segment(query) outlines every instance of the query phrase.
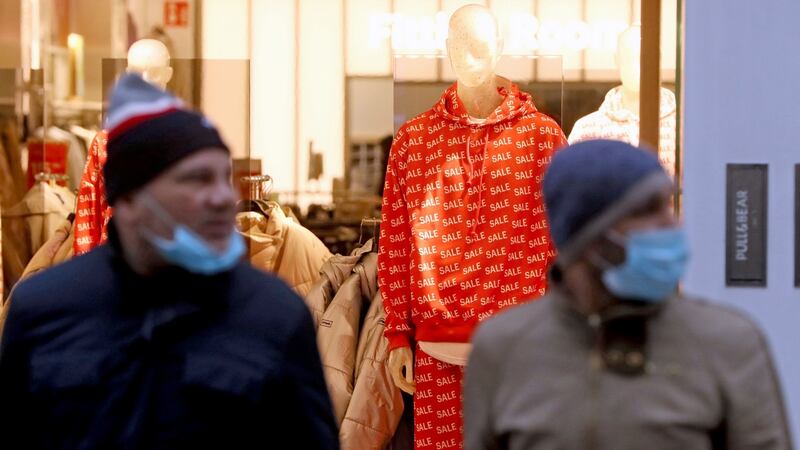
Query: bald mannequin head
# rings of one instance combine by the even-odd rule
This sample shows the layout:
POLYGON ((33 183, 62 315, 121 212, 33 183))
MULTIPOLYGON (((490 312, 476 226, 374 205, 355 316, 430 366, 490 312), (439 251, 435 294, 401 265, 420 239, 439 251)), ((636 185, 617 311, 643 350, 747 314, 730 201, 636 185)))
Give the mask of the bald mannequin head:
POLYGON ((617 65, 619 69, 620 77, 623 86, 628 92, 637 93, 640 91, 640 64, 641 42, 641 27, 638 25, 633 25, 619 34, 616 58, 617 65))
POLYGON ((493 80, 496 66, 502 52, 502 39, 499 34, 499 29, 497 21, 490 9, 484 6, 472 4, 461 7, 453 13, 449 22, 447 44, 448 55, 453 69, 460 85, 472 88, 483 85, 493 80))
POLYGON ((132 44, 128 51, 127 58, 127 72, 140 74, 144 80, 164 90, 167 84, 173 75, 173 70, 170 66, 170 55, 168 49, 162 42, 152 39, 141 39, 132 44))

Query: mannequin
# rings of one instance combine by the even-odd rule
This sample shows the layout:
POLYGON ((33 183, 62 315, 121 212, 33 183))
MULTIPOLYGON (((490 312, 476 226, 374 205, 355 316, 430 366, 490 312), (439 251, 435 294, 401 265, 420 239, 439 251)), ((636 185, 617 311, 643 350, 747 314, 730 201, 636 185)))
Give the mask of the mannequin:
MULTIPOLYGON (((112 214, 104 195, 105 190, 103 172, 106 156, 107 133, 102 129, 95 137, 90 146, 87 160, 79 187, 76 219, 74 225, 75 237, 73 243, 74 255, 84 254, 103 243, 107 240, 107 226, 112 214)), ((140 74, 144 80, 164 90, 174 74, 170 63, 170 55, 167 48, 162 42, 152 39, 142 39, 133 43, 128 51, 126 72, 140 74)))
POLYGON ((640 97, 641 37, 641 29, 639 25, 634 25, 622 32, 619 37, 617 51, 615 55, 615 59, 619 72, 621 83, 622 104, 624 108, 637 116, 639 115, 640 97))
POLYGON ((173 70, 170 66, 170 55, 166 45, 159 41, 154 39, 142 39, 133 43, 128 51, 127 58, 127 72, 140 74, 145 81, 164 90, 173 75, 173 70))
POLYGON ((388 366, 396 386, 415 397, 415 449, 457 447, 461 441, 461 419, 460 386, 470 347, 468 341, 478 323, 504 308, 544 294, 547 265, 554 256, 541 197, 541 179, 553 153, 566 141, 557 123, 535 109, 530 97, 510 81, 495 73, 503 49, 497 22, 489 9, 480 5, 467 5, 457 10, 449 20, 447 52, 458 81, 446 91, 434 107, 403 125, 396 135, 390 154, 384 191, 378 275, 386 313, 386 334, 390 349, 388 366))
MULTIPOLYGON (((489 116, 504 99, 498 92, 500 85, 507 87, 510 83, 495 74, 495 70, 502 52, 503 41, 498 32, 498 26, 495 18, 487 8, 477 5, 467 5, 456 11, 450 19, 446 44, 449 60, 458 80, 457 92, 470 117, 479 121, 489 116)), ((406 393, 414 394, 415 388, 413 381, 413 355, 410 347, 400 347, 391 351, 389 357, 390 370, 397 386, 406 393)))
POLYGON ((446 44, 449 60, 458 80, 457 88, 458 96, 464 104, 470 117, 483 120, 490 115, 503 100, 503 96, 498 93, 498 86, 508 87, 508 80, 501 79, 494 73, 502 52, 503 42, 498 33, 498 26, 495 18, 486 8, 476 5, 467 5, 453 14, 449 24, 446 44))
MULTIPOLYGON (((640 64, 641 26, 636 24, 623 31, 618 38, 618 46, 615 58, 618 67, 621 85, 608 92, 600 109, 578 120, 569 136, 570 143, 599 138, 620 140, 637 146, 639 141, 640 64)), ((675 168, 675 126, 676 104, 674 95, 671 91, 662 88, 660 96, 660 127, 659 158, 666 170, 673 176, 675 168)))

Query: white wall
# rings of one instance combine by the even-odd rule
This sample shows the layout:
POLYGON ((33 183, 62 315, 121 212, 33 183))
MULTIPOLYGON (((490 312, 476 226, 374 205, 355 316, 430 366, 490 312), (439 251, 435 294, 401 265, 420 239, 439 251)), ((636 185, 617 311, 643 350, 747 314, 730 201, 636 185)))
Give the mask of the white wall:
POLYGON ((737 306, 754 316, 765 330, 776 358, 790 411, 795 443, 800 437, 800 335, 797 324, 800 319, 800 290, 793 287, 793 166, 800 161, 800 152, 797 148, 797 128, 800 123, 800 88, 800 60, 797 56, 800 34, 796 21, 800 14, 800 3, 796 0, 772 0, 768 2, 754 2, 750 0, 685 1, 685 73, 684 97, 685 220, 693 246, 693 260, 686 286, 688 291, 737 306), (728 288, 724 287, 725 255, 725 187, 726 163, 769 163, 768 250, 768 288, 728 288))
POLYGON ((201 39, 202 59, 202 103, 201 108, 217 126, 224 139, 231 149, 234 158, 243 158, 247 156, 249 108, 249 77, 247 60, 249 56, 249 10, 248 0, 204 0, 201 11, 202 33, 201 39))

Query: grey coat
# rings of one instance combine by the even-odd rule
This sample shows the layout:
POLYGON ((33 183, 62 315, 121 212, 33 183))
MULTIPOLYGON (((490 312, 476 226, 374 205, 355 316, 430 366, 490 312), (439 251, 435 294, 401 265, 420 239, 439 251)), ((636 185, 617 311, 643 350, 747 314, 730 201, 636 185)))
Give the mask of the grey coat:
POLYGON ((565 293, 557 288, 541 300, 508 310, 485 322, 477 331, 465 378, 465 448, 470 450, 503 448, 514 449, 700 450, 705 449, 791 449, 791 444, 779 385, 766 342, 759 329, 747 318, 723 306, 681 298, 671 299, 658 309, 615 307, 616 311, 591 320, 572 309, 565 293), (642 314, 642 345, 622 345, 623 351, 609 352, 608 334, 602 331, 612 316, 634 318, 642 314), (609 370, 609 354, 621 363, 622 370, 609 370), (638 375, 624 372, 638 364, 641 370, 638 375), (639 348, 642 352, 624 351, 639 348))

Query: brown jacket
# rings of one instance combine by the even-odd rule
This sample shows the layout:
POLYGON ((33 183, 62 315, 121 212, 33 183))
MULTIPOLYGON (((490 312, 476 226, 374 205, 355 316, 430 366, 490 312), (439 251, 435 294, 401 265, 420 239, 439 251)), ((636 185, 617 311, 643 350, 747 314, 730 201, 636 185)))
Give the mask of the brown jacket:
POLYGON ((543 299, 506 310, 482 323, 473 338, 473 349, 466 368, 464 390, 464 449, 473 450, 492 448, 523 449, 651 450, 668 449, 788 450, 792 448, 780 386, 766 339, 753 320, 720 304, 675 297, 656 307, 620 304, 609 307, 600 315, 586 316, 573 307, 578 302, 555 283, 543 299))
POLYGON ((383 449, 390 443, 403 414, 403 399, 401 393, 392 380, 387 363, 389 353, 388 342, 383 333, 385 326, 383 303, 380 292, 376 292, 372 299, 359 336, 355 372, 355 384, 345 417, 340 428, 340 441, 342 450, 383 449))
POLYGON ((277 203, 268 203, 268 217, 256 212, 245 212, 237 214, 237 228, 245 239, 249 250, 249 258, 252 265, 265 271, 273 273, 282 279, 302 297, 306 296, 314 282, 320 278, 320 270, 323 265, 332 255, 325 245, 310 231, 286 215, 277 203))

